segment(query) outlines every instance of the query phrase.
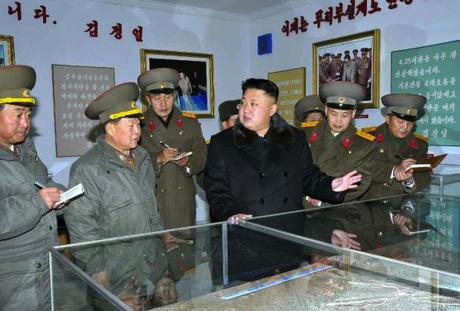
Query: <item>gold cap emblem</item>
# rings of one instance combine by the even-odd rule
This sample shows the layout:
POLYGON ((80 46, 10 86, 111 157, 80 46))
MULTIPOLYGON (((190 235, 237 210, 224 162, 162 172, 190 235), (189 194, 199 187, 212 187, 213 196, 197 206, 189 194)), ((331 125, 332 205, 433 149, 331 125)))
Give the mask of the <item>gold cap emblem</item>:
POLYGON ((30 91, 27 89, 25 89, 22 94, 23 97, 32 97, 30 95, 30 91))

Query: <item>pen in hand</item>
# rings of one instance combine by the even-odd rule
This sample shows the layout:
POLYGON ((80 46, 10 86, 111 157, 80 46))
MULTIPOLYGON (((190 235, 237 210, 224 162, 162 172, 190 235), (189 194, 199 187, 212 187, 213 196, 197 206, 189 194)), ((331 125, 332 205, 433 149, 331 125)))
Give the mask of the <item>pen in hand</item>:
POLYGON ((37 188, 42 189, 46 188, 46 186, 37 181, 35 181, 34 184, 37 188))
POLYGON ((159 142, 159 143, 166 148, 171 148, 172 149, 169 145, 162 141, 159 142))

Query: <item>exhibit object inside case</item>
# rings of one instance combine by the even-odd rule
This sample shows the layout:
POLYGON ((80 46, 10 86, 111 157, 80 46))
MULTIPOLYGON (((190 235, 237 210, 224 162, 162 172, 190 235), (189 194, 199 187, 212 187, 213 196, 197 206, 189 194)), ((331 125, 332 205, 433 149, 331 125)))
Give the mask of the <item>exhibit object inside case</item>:
POLYGON ((374 310, 417 309, 455 310, 460 308, 460 197, 420 193, 408 195, 253 218, 235 225, 218 223, 56 247, 51 252, 52 301, 54 310, 147 310, 158 308, 169 310, 212 310, 219 309, 246 310, 255 308, 259 310, 305 310, 370 309, 374 310))

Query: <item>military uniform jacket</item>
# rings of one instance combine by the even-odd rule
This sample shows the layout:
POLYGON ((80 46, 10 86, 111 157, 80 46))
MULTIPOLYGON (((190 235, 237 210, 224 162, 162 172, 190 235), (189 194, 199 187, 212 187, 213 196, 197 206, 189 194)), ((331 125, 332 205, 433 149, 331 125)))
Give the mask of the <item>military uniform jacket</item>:
POLYGON ((365 196, 366 199, 373 199, 381 197, 399 195, 423 190, 430 183, 430 172, 414 173, 415 185, 411 188, 406 187, 403 183, 391 178, 391 174, 394 166, 399 164, 403 159, 410 158, 415 159, 417 163, 426 163, 426 157, 428 146, 426 141, 411 133, 401 142, 401 146, 399 149, 392 140, 392 135, 386 123, 384 123, 376 128, 365 129, 366 132, 375 133, 377 148, 374 154, 374 159, 377 163, 373 169, 374 174, 371 188, 365 196))
POLYGON ((325 63, 321 61, 320 60, 319 67, 319 73, 320 83, 325 83, 329 81, 327 80, 331 78, 330 73, 330 65, 329 63, 325 63))
POLYGON ((357 64, 356 72, 357 74, 356 82, 360 84, 365 86, 371 76, 371 62, 370 58, 360 58, 357 64))
POLYGON ((158 116, 157 116, 150 107, 145 114, 144 124, 142 130, 142 135, 141 144, 149 153, 155 168, 157 179, 156 192, 157 198, 164 224, 166 229, 195 225, 196 206, 195 201, 196 188, 192 176, 188 176, 184 173, 184 169, 172 162, 162 165, 158 165, 156 161, 159 154, 165 147, 160 144, 160 140, 171 147, 179 149, 184 152, 192 151, 188 165, 191 169, 191 175, 195 175, 203 171, 205 164, 207 151, 207 147, 202 133, 200 125, 196 119, 182 115, 178 109, 173 108, 171 119, 167 128, 163 124, 158 116))
POLYGON ((49 210, 45 202, 38 193, 38 188, 34 185, 35 181, 48 186, 61 186, 56 184, 49 178, 47 169, 38 156, 35 147, 29 138, 23 143, 16 146, 19 151, 19 160, 14 153, 0 145, 0 285, 0 306, 6 310, 50 310, 50 296, 48 250, 58 244, 57 231, 56 213, 49 210))
POLYGON ((343 70, 343 65, 341 61, 337 62, 335 62, 333 61, 330 66, 330 75, 331 79, 336 81, 340 81, 342 80, 343 70))
MULTIPOLYGON (((72 243, 91 241, 102 239, 157 231, 163 228, 154 193, 155 176, 149 155, 143 148, 138 146, 134 151, 135 159, 135 166, 131 167, 123 162, 113 148, 105 142, 104 137, 100 136, 94 146, 72 165, 69 184, 71 186, 82 183, 85 189, 84 195, 70 203, 64 214, 72 243)), ((150 274, 155 274, 154 279, 158 279, 164 270, 161 260, 162 241, 152 237, 131 242, 120 242, 76 251, 72 254, 78 259, 77 263, 90 275, 100 272, 107 272, 110 289, 117 294, 125 287, 128 279, 134 277, 141 285, 150 274)))
POLYGON ((351 124, 347 130, 333 138, 333 136, 326 120, 323 120, 316 125, 304 128, 312 154, 314 162, 320 169, 324 173, 334 177, 340 177, 356 169, 362 175, 362 179, 357 188, 346 191, 344 202, 356 200, 361 198, 368 190, 371 184, 373 170, 376 165, 373 158, 376 151, 376 147, 372 141, 374 137, 366 133, 359 131, 351 124))

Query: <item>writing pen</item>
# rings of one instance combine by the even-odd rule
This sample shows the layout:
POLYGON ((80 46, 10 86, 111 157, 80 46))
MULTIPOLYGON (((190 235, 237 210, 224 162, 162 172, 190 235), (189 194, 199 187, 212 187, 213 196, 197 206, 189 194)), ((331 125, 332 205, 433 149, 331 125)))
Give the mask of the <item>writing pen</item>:
POLYGON ((158 142, 163 146, 167 148, 171 148, 169 145, 162 141, 158 142))
POLYGON ((46 186, 42 184, 37 181, 35 181, 34 184, 37 188, 42 189, 44 189, 46 186))

